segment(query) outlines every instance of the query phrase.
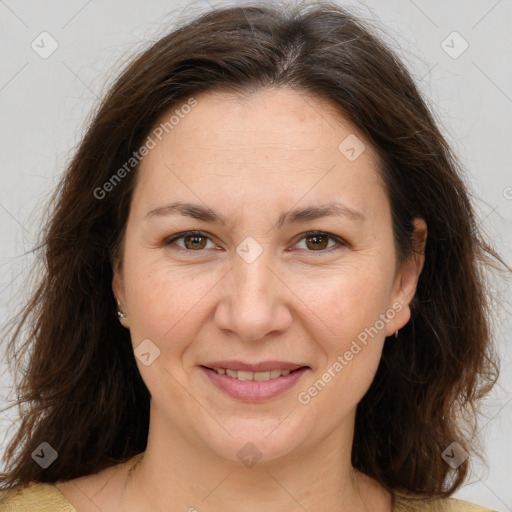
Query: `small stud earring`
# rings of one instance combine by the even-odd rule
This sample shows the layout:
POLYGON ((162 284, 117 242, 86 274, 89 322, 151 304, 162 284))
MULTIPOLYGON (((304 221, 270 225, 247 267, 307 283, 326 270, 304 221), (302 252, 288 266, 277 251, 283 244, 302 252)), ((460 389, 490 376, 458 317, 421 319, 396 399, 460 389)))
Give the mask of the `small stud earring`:
MULTIPOLYGON (((127 314, 123 312, 119 309, 117 312, 117 315, 119 319, 123 319, 127 317, 127 314)), ((121 305, 121 302, 116 297, 117 303, 117 304, 120 308, 121 305)))

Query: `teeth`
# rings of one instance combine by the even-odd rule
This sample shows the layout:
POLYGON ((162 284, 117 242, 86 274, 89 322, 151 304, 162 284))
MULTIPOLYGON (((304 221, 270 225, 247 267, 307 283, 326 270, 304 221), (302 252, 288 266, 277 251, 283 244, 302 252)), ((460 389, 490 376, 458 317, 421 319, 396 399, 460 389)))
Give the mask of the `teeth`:
POLYGON ((232 378, 240 380, 245 380, 266 381, 278 378, 282 376, 286 376, 290 374, 292 370, 282 370, 276 369, 269 371, 260 372, 242 371, 236 371, 229 369, 220 369, 214 368, 213 370, 222 375, 226 375, 232 378))
POLYGON ((265 371, 267 372, 255 372, 253 378, 254 380, 259 381, 265 381, 270 380, 270 371, 265 371))

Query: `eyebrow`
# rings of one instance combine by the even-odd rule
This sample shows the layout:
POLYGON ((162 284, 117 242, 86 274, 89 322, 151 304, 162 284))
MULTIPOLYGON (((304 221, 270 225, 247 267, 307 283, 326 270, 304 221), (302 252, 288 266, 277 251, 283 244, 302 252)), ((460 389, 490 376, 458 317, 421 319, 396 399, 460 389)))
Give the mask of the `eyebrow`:
MULTIPOLYGON (((366 220, 364 214, 336 201, 325 205, 311 206, 301 209, 297 209, 281 213, 277 222, 277 226, 281 227, 285 224, 289 224, 310 221, 329 216, 345 217, 351 220, 362 222, 366 220)), ((174 202, 151 210, 146 214, 145 218, 152 218, 160 216, 180 215, 205 222, 221 224, 227 226, 232 224, 227 218, 211 209, 200 205, 186 202, 174 202)))

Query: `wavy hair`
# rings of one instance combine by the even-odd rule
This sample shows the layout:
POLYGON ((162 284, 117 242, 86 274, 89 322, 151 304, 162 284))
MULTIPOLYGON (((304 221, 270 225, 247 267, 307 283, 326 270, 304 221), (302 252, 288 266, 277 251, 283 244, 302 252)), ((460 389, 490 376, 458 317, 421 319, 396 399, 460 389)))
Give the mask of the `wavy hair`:
POLYGON ((391 205, 397 261, 402 261, 413 251, 412 220, 421 216, 429 226, 424 266, 412 304, 412 317, 397 339, 386 341, 376 377, 358 406, 351 464, 389 489, 432 496, 448 496, 461 485, 468 471, 468 459, 453 471, 440 455, 454 441, 470 453, 474 441, 476 402, 490 390, 499 374, 491 331, 490 298, 484 269, 503 263, 479 230, 462 169, 405 66, 370 24, 332 2, 316 2, 287 8, 260 4, 214 9, 173 30, 136 56, 122 71, 95 112, 75 154, 50 202, 48 220, 39 246, 44 252, 44 267, 31 299, 16 319, 7 345, 11 363, 28 356, 26 369, 18 384, 17 405, 23 410, 19 426, 4 455, 6 470, 0 477, 1 488, 80 477, 124 461, 145 450, 148 432, 150 396, 137 368, 128 331, 118 324, 112 288, 113 266, 120 253, 132 193, 136 182, 137 165, 104 193, 106 183, 135 156, 162 114, 198 93, 219 90, 246 93, 265 87, 287 87, 328 101, 363 134, 379 155, 379 167, 391 205), (35 463, 30 454, 41 442, 48 442, 58 453, 58 459, 45 470, 35 463))

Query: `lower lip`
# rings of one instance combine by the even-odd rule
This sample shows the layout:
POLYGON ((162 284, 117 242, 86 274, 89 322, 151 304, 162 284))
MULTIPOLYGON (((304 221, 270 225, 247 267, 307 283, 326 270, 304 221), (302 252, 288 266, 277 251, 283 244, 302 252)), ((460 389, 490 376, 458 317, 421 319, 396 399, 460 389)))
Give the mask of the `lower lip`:
POLYGON ((236 399, 253 402, 262 402, 277 397, 293 387, 296 383, 309 368, 305 367, 291 372, 290 374, 266 381, 242 380, 236 379, 225 375, 221 375, 216 372, 205 367, 200 367, 201 371, 206 375, 215 386, 230 396, 236 399))

